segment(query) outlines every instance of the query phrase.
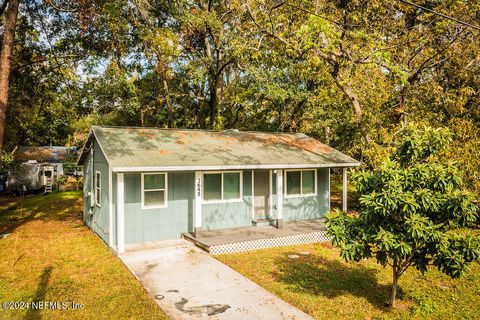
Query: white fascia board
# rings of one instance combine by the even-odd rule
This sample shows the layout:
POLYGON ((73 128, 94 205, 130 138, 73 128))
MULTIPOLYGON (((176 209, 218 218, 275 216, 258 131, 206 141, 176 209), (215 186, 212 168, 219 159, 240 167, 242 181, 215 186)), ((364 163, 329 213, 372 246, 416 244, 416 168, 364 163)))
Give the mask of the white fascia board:
MULTIPOLYGON (((106 153, 105 153, 103 148, 99 140, 96 136, 92 128, 92 134, 94 138, 95 136, 95 140, 98 144, 110 168, 111 167, 112 167, 110 162, 108 158, 106 153)), ((114 171, 115 173, 115 170, 111 170, 114 171)))
POLYGON ((214 166, 163 166, 154 167, 156 166, 148 167, 115 167, 111 170, 114 172, 144 172, 167 171, 199 171, 222 170, 240 170, 263 169, 291 169, 314 168, 337 168, 356 167, 360 165, 359 161, 352 163, 342 163, 320 164, 294 164, 284 165, 280 164, 276 165, 236 165, 214 166))
MULTIPOLYGON (((93 137, 95 141, 96 141, 108 164, 110 168, 112 167, 110 162, 99 140, 96 136, 93 129, 91 129, 89 133, 88 137, 84 145, 81 150, 83 150, 82 151, 77 160, 76 164, 78 165, 78 162, 81 157, 82 157, 83 151, 87 144, 91 136, 92 137, 93 137)), ((91 146, 94 143, 93 138, 92 141, 90 143, 91 146)), ((111 171, 115 172, 117 171, 113 170, 111 171)))

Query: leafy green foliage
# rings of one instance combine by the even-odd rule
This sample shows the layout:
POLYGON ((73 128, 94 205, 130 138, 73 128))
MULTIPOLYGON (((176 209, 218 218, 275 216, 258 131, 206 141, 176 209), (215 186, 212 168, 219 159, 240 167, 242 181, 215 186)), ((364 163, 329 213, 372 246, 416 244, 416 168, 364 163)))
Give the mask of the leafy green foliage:
POLYGON ((453 162, 444 161, 439 155, 452 139, 452 134, 446 129, 420 128, 414 125, 408 125, 400 132, 399 140, 389 159, 385 161, 374 171, 362 170, 354 173, 353 179, 360 195, 361 210, 358 216, 352 216, 342 212, 329 215, 327 220, 328 232, 332 237, 333 244, 341 248, 341 256, 348 261, 358 261, 372 257, 380 264, 393 266, 394 282, 411 266, 415 266, 423 274, 431 264, 452 277, 459 277, 467 268, 469 263, 480 259, 480 239, 468 232, 460 231, 477 220, 478 208, 473 202, 474 198, 470 192, 463 190, 461 173, 453 162))
POLYGON ((2 150, 0 157, 0 174, 6 174, 17 165, 16 161, 15 160, 16 149, 13 150, 7 153, 5 150, 2 150))

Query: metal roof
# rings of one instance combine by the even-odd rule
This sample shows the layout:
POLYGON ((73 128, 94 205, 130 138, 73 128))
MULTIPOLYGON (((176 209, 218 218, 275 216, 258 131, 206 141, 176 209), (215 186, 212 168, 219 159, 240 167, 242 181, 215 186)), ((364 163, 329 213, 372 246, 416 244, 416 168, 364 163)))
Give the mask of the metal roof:
MULTIPOLYGON (((86 150, 92 138, 96 138, 113 171, 149 171, 172 170, 209 170, 277 168, 337 167, 358 166, 360 162, 304 134, 298 133, 282 133, 246 132, 235 130, 214 131, 206 130, 170 129, 151 128, 94 126, 84 149, 86 150)), ((82 163, 85 155, 85 150, 79 158, 79 163, 82 163)))
POLYGON ((58 163, 68 160, 72 162, 76 159, 78 149, 75 147, 53 146, 20 146, 16 155, 16 161, 23 162, 31 160, 35 160, 39 162, 58 163))

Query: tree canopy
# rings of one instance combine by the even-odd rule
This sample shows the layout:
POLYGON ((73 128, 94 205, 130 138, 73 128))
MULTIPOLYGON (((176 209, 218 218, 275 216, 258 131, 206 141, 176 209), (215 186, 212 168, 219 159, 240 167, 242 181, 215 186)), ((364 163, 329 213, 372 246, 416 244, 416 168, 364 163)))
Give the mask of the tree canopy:
MULTIPOLYGON (((81 145, 90 125, 97 124, 198 128, 304 132, 355 157, 372 169, 380 163, 398 129, 406 122, 415 122, 435 127, 448 127, 455 135, 445 154, 461 165, 470 188, 480 195, 480 99, 480 58, 478 44, 479 31, 459 23, 397 1, 336 0, 294 1, 251 0, 245 1, 85 0, 21 0, 12 57, 12 66, 4 143, 7 152, 19 145, 81 145)), ((441 1, 421 0, 418 5, 479 26, 480 1, 441 1)))

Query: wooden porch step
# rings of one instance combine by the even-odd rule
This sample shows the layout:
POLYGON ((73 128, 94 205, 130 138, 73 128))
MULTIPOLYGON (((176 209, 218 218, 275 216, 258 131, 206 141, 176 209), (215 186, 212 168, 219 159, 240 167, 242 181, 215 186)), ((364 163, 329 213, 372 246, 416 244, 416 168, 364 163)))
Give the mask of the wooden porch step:
POLYGON ((182 235, 183 239, 187 240, 193 243, 198 247, 208 252, 210 252, 210 246, 198 240, 193 234, 187 233, 182 233, 182 235))
POLYGON ((256 227, 277 226, 277 222, 276 219, 255 219, 257 220, 252 220, 252 225, 256 227))

